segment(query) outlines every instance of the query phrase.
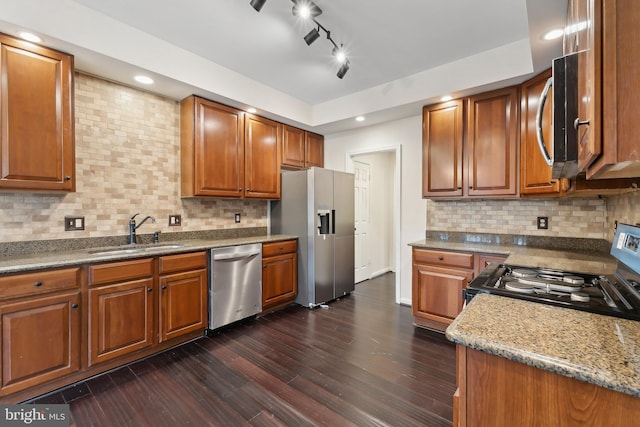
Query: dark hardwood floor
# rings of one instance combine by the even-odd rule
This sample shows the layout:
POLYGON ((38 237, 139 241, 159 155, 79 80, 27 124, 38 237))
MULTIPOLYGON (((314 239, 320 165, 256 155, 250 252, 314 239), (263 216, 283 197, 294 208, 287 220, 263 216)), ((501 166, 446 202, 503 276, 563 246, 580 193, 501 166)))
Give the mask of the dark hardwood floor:
POLYGON ((443 335, 414 327, 409 307, 395 305, 394 274, 389 274, 358 284, 351 295, 330 303, 328 308, 307 309, 299 306, 292 306, 271 314, 217 331, 210 337, 205 337, 133 364, 39 398, 29 403, 69 403, 72 417, 71 424, 78 426, 241 426, 450 426, 452 422, 452 396, 455 390, 455 348, 443 335))

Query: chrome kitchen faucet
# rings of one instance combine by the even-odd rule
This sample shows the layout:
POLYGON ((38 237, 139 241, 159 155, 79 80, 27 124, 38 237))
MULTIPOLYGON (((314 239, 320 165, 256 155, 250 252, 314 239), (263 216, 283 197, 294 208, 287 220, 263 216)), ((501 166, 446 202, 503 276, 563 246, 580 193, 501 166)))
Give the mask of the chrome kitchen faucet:
POLYGON ((140 223, 136 225, 135 217, 140 213, 136 213, 130 218, 129 225, 129 244, 133 244, 137 243, 136 229, 143 225, 149 218, 153 223, 157 222, 153 216, 146 216, 140 223))

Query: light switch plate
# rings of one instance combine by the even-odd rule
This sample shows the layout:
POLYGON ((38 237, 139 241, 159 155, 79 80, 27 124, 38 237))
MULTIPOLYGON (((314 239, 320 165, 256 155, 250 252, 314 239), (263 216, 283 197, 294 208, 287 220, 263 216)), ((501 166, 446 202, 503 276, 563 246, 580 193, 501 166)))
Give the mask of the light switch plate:
POLYGON ((181 226, 181 215, 180 215, 174 214, 176 215, 169 215, 169 226, 181 226))

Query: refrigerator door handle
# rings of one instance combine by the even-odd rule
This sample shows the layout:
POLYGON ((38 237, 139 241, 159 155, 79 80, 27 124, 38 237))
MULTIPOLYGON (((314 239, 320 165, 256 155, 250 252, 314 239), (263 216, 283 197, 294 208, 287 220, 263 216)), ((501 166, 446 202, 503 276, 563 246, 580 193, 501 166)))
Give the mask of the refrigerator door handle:
POLYGON ((334 209, 330 212, 332 212, 331 224, 332 230, 332 234, 336 235, 336 226, 335 228, 336 220, 336 210, 334 209))

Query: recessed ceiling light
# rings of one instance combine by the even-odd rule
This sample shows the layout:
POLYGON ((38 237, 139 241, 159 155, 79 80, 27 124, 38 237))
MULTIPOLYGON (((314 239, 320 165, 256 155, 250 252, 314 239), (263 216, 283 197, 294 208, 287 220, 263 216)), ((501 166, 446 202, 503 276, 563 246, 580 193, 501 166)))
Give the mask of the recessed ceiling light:
POLYGON ((253 114, 257 112, 257 110, 255 108, 251 107, 246 110, 249 113, 253 114))
POLYGON ((19 37, 20 37, 25 40, 34 43, 40 43, 42 42, 42 38, 32 33, 24 31, 22 31, 18 33, 19 37))
POLYGON ((362 122, 365 121, 365 117, 363 116, 358 116, 354 119, 358 122, 362 122))
POLYGON ((565 32, 563 29, 553 29, 544 34, 543 37, 544 40, 553 40, 559 38, 563 36, 565 32))
POLYGON ((137 75, 133 78, 138 82, 144 84, 153 84, 154 82, 155 81, 151 78, 147 76, 141 75, 137 75))
POLYGON ((448 101, 452 100, 453 98, 452 96, 448 95, 441 97, 441 101, 445 102, 448 101))

